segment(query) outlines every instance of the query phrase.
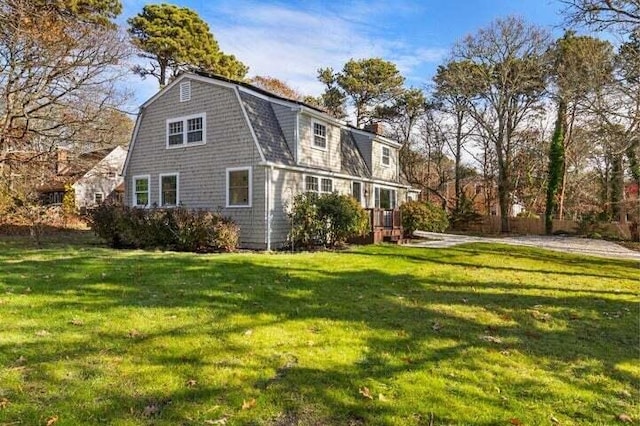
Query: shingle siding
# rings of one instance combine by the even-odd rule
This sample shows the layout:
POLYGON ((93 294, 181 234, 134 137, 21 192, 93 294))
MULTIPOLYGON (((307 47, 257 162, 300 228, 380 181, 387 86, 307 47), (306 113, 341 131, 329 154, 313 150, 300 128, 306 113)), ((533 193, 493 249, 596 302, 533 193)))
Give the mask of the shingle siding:
POLYGON ((261 158, 243 114, 234 89, 206 83, 191 79, 191 101, 179 103, 179 85, 173 86, 146 107, 141 113, 138 130, 125 172, 125 203, 132 205, 132 176, 137 175, 150 175, 150 205, 159 204, 159 175, 165 173, 179 173, 179 202, 187 208, 214 210, 231 217, 240 225, 242 244, 264 246, 264 169, 259 165, 261 158), (166 120, 206 112, 206 144, 166 149, 166 120), (226 167, 252 167, 253 199, 251 208, 226 208, 226 167))
POLYGON ((334 125, 329 122, 313 118, 307 114, 301 113, 299 117, 299 123, 300 141, 298 165, 319 168, 336 172, 340 172, 342 163, 340 146, 341 132, 339 127, 334 125), (313 146, 314 137, 313 132, 313 122, 318 122, 326 126, 327 134, 327 149, 320 149, 313 146))

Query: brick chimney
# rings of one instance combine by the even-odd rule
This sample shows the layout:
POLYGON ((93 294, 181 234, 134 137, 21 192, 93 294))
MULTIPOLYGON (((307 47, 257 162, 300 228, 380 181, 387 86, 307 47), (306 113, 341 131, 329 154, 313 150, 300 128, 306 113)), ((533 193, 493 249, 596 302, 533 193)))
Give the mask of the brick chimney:
POLYGON ((383 135, 384 130, 384 126, 382 122, 375 122, 365 125, 364 130, 378 135, 383 135))

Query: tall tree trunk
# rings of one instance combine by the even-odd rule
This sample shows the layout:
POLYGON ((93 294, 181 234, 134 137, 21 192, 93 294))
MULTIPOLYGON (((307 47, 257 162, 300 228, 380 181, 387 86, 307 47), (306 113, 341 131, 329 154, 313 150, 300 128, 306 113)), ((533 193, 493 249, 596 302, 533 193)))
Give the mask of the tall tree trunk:
POLYGON ((622 223, 626 223, 626 216, 623 205, 624 201, 623 198, 624 180, 623 157, 622 153, 616 153, 612 158, 611 188, 610 193, 611 212, 614 219, 622 223))
POLYGON ((554 132, 549 150, 549 157, 548 176, 546 198, 545 221, 545 232, 548 236, 552 233, 553 221, 554 216, 557 212, 558 206, 557 197, 558 189, 560 185, 564 169, 564 131, 566 115, 566 102, 561 99, 558 103, 558 109, 554 132))
POLYGON ((462 118, 460 113, 457 120, 456 133, 455 162, 455 175, 454 179, 455 195, 455 210, 458 214, 460 212, 461 188, 461 156, 462 134, 462 118))

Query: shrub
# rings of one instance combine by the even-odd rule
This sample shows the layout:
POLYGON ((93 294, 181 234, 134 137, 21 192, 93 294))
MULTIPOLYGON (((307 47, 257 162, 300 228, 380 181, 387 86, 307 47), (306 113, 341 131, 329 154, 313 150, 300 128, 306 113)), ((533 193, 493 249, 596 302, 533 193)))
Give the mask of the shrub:
POLYGON ((140 209, 104 203, 91 212, 91 226, 95 233, 112 247, 117 248, 151 248, 170 249, 178 251, 204 252, 221 251, 232 251, 237 248, 239 236, 239 228, 231 219, 223 217, 219 214, 206 211, 191 211, 185 208, 163 209, 140 209))
POLYGON ((349 196, 335 193, 318 195, 314 193, 305 193, 295 197, 293 201, 293 208, 290 214, 293 226, 290 236, 291 241, 295 244, 309 248, 315 246, 327 246, 332 247, 344 243, 350 238, 364 235, 368 229, 368 215, 356 200, 349 196))
POLYGON ((415 230, 435 232, 443 232, 449 227, 449 222, 445 211, 441 208, 429 202, 409 201, 399 207, 402 214, 402 224, 404 229, 405 235, 411 236, 415 230))

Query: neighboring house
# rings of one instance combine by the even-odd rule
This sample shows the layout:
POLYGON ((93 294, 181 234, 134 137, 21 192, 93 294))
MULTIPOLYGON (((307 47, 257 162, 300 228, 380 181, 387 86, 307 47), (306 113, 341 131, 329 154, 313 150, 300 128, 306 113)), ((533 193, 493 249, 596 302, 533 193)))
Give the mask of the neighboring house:
POLYGON ((123 185, 124 179, 121 175, 122 170, 127 154, 127 150, 121 146, 117 146, 89 170, 79 179, 72 185, 75 192, 76 207, 80 209, 92 208, 109 199, 118 202, 122 202, 122 189, 118 190, 118 187, 123 185))
POLYGON ((240 227, 240 244, 245 247, 271 249, 286 244, 291 225, 287 212, 295 195, 309 191, 323 193, 337 192, 354 196, 365 208, 393 209, 406 200, 410 186, 400 183, 398 157, 400 144, 373 132, 354 128, 309 105, 280 97, 250 85, 202 73, 187 73, 180 76, 141 106, 124 169, 125 183, 125 205, 169 207, 183 204, 186 208, 215 210, 233 218, 240 227))
POLYGON ((81 210, 93 208, 109 198, 117 201, 122 199, 122 189, 118 191, 118 187, 122 187, 123 179, 121 173, 127 154, 127 150, 121 146, 82 154, 70 161, 67 151, 62 150, 58 152, 56 161, 56 173, 47 183, 40 185, 37 189, 43 204, 59 204, 63 202, 64 195, 68 186, 73 187, 75 194, 75 207, 81 210))

